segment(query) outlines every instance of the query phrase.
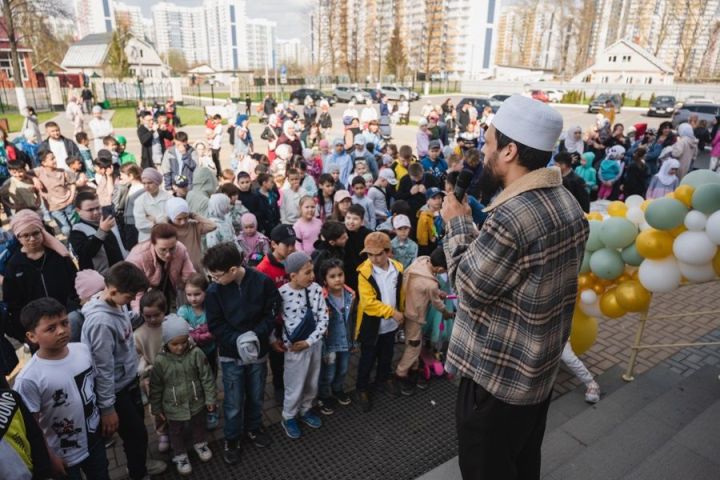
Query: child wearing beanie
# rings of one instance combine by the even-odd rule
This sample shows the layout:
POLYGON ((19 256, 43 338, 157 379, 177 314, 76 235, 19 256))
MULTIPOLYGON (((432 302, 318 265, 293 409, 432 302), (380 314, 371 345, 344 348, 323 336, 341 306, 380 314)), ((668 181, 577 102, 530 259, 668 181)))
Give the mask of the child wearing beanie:
POLYGON ((202 462, 208 462, 212 457, 212 453, 208 446, 205 428, 205 411, 214 412, 216 398, 215 383, 205 354, 189 340, 189 325, 185 320, 174 314, 169 314, 162 323, 162 335, 163 349, 157 356, 150 376, 150 401, 152 412, 159 420, 168 422, 170 441, 173 452, 173 461, 179 474, 188 475, 193 471, 188 457, 187 435, 189 435, 195 452, 202 462))
POLYGON ((285 261, 285 270, 289 277, 289 282, 278 289, 283 303, 282 315, 283 319, 283 341, 287 351, 284 357, 284 401, 282 415, 282 425, 288 437, 295 439, 300 438, 301 432, 297 417, 303 423, 311 428, 319 428, 322 424, 320 418, 311 411, 313 401, 317 395, 322 353, 322 339, 328 325, 329 317, 322 289, 314 280, 313 265, 310 256, 303 252, 297 251, 288 256, 285 261))

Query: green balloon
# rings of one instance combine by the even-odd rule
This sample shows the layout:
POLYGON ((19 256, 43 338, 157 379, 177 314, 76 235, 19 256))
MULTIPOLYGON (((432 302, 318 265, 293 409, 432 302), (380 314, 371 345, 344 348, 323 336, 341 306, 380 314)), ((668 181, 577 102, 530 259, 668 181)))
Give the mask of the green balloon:
POLYGON ((580 273, 586 273, 590 272, 590 259, 592 254, 593 253, 586 250, 584 253, 582 262, 580 270, 580 273))
POLYGON ((696 188, 702 185, 709 184, 720 184, 720 174, 707 169, 703 169, 701 170, 696 170, 689 173, 684 177, 680 183, 682 185, 690 185, 696 188))
POLYGON ((611 217, 604 220, 601 227, 600 238, 604 245, 610 248, 624 248, 633 243, 638 233, 638 227, 626 218, 618 217, 611 217))
POLYGON ((590 266, 593 273, 600 278, 607 280, 613 280, 620 276, 624 272, 625 264, 619 252, 616 250, 608 248, 603 248, 593 253, 590 260, 590 266))
POLYGON ((640 265, 644 259, 638 252, 635 243, 632 243, 631 245, 622 250, 621 255, 622 258, 625 263, 632 266, 640 266, 640 265))
POLYGON ((589 234, 588 239, 586 245, 586 250, 592 252, 600 249, 604 247, 604 245, 600 237, 601 229, 603 222, 596 220, 590 220, 589 223, 589 234))
POLYGON ((683 224, 685 216, 688 212, 688 208, 680 201, 672 198, 663 197, 654 200, 650 202, 645 212, 645 219, 650 226, 659 230, 671 230, 683 224))
POLYGON ((693 194, 692 199, 692 204, 694 209, 698 210, 707 215, 710 215, 720 209, 720 184, 707 184, 698 186, 693 194))

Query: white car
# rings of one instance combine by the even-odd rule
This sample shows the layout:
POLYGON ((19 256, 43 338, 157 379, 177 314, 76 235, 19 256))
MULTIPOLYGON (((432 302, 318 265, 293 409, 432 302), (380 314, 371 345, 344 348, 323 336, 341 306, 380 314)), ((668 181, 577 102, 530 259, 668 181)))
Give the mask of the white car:
POLYGON ((557 103, 561 102, 566 92, 564 90, 558 89, 546 89, 545 91, 548 97, 549 101, 553 103, 557 103))

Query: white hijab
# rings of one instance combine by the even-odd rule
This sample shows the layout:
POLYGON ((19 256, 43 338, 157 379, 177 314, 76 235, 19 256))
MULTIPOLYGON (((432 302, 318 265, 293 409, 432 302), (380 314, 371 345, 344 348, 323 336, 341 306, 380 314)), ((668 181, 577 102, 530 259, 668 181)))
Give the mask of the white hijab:
POLYGON ((579 126, 574 126, 567 130, 565 136, 564 144, 566 149, 568 153, 576 153, 580 154, 584 153, 584 143, 581 135, 580 140, 576 140, 574 134, 578 131, 582 133, 582 128, 579 126))
POLYGON ((677 169, 680 167, 680 163, 677 159, 673 158, 669 158, 662 163, 660 170, 657 175, 659 182, 666 186, 670 186, 678 179, 677 175, 672 175, 668 172, 673 169, 677 169))

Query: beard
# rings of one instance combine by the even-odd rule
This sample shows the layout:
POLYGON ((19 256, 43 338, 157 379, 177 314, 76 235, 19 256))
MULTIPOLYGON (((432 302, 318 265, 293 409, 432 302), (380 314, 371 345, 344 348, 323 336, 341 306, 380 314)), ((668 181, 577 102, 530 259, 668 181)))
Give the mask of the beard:
POLYGON ((503 186, 502 178, 498 175, 495 169, 496 160, 497 160, 498 155, 496 151, 492 156, 486 158, 478 184, 481 201, 484 205, 488 205, 494 196, 503 186))

